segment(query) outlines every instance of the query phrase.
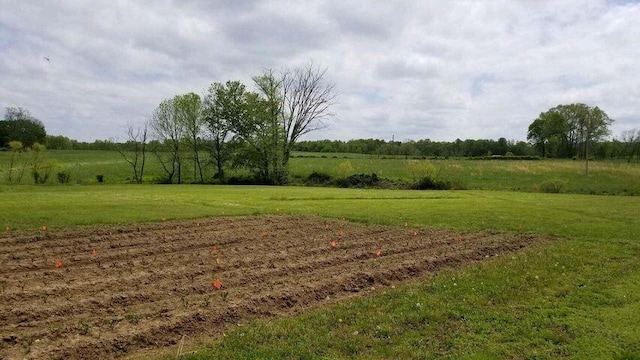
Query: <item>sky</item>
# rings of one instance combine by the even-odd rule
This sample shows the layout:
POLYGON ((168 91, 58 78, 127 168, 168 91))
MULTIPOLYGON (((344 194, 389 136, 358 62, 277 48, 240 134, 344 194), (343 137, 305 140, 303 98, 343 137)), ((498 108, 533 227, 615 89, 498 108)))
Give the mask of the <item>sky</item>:
POLYGON ((619 137, 624 130, 640 129, 640 1, 584 0, 355 1, 345 0, 276 1, 168 0, 126 1, 34 0, 28 1, 0 0, 0 108, 23 107, 43 122, 49 135, 63 135, 80 141, 125 140, 127 125, 140 126, 164 99, 191 92, 204 95, 212 83, 238 80, 254 91, 252 78, 270 69, 279 71, 313 64, 326 70, 325 80, 335 85, 337 100, 324 129, 307 134, 302 140, 330 139, 337 140, 359 139, 452 141, 456 139, 491 139, 526 140, 528 126, 540 113, 561 104, 580 103, 600 107, 615 121, 611 128, 613 137, 619 137))

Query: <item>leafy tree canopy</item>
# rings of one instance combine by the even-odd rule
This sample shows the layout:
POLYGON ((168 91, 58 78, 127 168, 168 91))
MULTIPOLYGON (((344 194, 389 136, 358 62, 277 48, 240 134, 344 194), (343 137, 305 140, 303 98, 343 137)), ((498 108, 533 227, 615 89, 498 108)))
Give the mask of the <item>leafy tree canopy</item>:
POLYGON ((19 141, 26 147, 30 147, 35 143, 44 143, 46 139, 46 133, 45 128, 41 121, 32 116, 29 111, 20 107, 7 107, 5 113, 4 120, 0 121, 0 147, 7 148, 11 141, 19 141))

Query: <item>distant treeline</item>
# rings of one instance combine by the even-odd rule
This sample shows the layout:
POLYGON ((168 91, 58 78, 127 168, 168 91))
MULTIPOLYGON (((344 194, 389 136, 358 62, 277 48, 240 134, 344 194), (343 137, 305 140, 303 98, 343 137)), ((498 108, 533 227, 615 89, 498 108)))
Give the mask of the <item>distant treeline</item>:
POLYGON ((420 157, 475 157, 491 155, 504 155, 508 154, 516 156, 531 156, 536 154, 535 149, 529 144, 525 142, 514 142, 501 138, 497 140, 457 140, 453 142, 436 142, 428 139, 416 141, 387 141, 376 139, 362 139, 345 141, 333 140, 303 141, 297 143, 295 147, 296 151, 338 153, 350 153, 409 156, 420 157))
MULTIPOLYGON (((496 155, 522 157, 538 156, 542 155, 537 148, 528 142, 520 141, 510 141, 503 138, 496 140, 481 139, 477 140, 462 140, 458 139, 452 142, 442 142, 432 141, 428 139, 416 141, 387 141, 376 139, 362 139, 345 141, 333 140, 302 141, 296 144, 295 151, 330 153, 353 153, 420 157, 480 157, 496 155)), ((628 143, 615 140, 596 143, 591 155, 595 158, 603 159, 620 158, 627 158, 638 153, 628 143)))
MULTIPOLYGON (((484 139, 474 140, 462 140, 458 139, 452 142, 442 142, 432 141, 428 139, 415 141, 388 141, 377 139, 359 139, 346 141, 334 140, 301 141, 295 144, 293 151, 328 153, 350 153, 395 156, 426 157, 480 157, 496 155, 521 157, 540 156, 539 150, 532 144, 522 141, 512 141, 501 138, 497 140, 484 139)), ((121 143, 108 140, 97 140, 93 142, 81 142, 62 136, 55 136, 47 135, 45 144, 48 149, 57 150, 107 150, 111 151, 124 150, 129 150, 133 151, 135 144, 129 142, 121 143)), ((595 143, 591 156, 598 159, 604 159, 629 158, 630 155, 637 159, 638 151, 632 147, 637 145, 615 140, 595 143)), ((151 145, 158 140, 150 141, 151 145)))

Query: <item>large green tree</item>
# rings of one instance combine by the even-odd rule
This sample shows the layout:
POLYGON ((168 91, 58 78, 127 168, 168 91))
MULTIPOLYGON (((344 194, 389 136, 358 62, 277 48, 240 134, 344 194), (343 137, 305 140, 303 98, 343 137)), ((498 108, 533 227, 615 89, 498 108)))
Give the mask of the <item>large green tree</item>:
POLYGON ((543 156, 547 156, 549 144, 555 141, 560 143, 561 151, 559 156, 579 156, 585 159, 585 174, 588 174, 588 165, 590 149, 594 142, 600 141, 610 134, 609 127, 613 121, 604 111, 597 107, 593 107, 580 103, 565 105, 560 105, 540 114, 529 127, 527 137, 541 152, 543 156))
POLYGON ((578 115, 576 119, 579 138, 582 144, 585 163, 585 175, 588 175, 588 169, 590 153, 590 149, 594 142, 600 141, 610 134, 609 126, 615 121, 609 117, 605 112, 598 107, 590 107, 584 104, 575 104, 575 111, 578 115))
POLYGON ((558 140, 563 143, 565 142, 564 120, 562 116, 559 112, 552 109, 552 110, 542 113, 539 116, 528 128, 527 140, 532 141, 534 146, 539 150, 542 157, 553 156, 553 157, 557 156, 557 148, 551 154, 550 147, 554 140, 558 140))
POLYGON ((204 182, 202 161, 201 163, 199 145, 203 130, 204 122, 201 114, 202 104, 200 96, 194 93, 187 93, 187 94, 175 96, 173 100, 176 114, 176 120, 182 124, 185 134, 185 138, 191 151, 194 168, 193 182, 199 178, 200 183, 204 182))
POLYGON ((20 141, 24 147, 30 147, 35 143, 44 143, 46 138, 46 133, 45 128, 41 121, 32 116, 29 111, 20 107, 7 107, 5 113, 4 120, 0 121, 0 147, 4 148, 8 147, 9 142, 14 141, 20 141))
POLYGON ((225 168, 232 157, 232 150, 237 142, 233 140, 234 131, 234 127, 238 126, 248 115, 245 85, 237 81, 229 81, 224 84, 218 83, 213 83, 209 88, 203 102, 202 113, 202 118, 207 128, 210 141, 210 146, 211 154, 217 170, 216 176, 221 182, 225 182, 225 168))
POLYGON ((261 143, 264 143, 264 152, 266 156, 268 173, 267 177, 271 179, 271 182, 278 184, 286 183, 287 176, 284 157, 284 144, 286 141, 286 132, 283 121, 284 120, 283 111, 284 107, 283 80, 278 78, 273 70, 267 70, 264 74, 253 78, 260 97, 255 99, 252 105, 253 115, 253 121, 263 123, 257 128, 262 130, 260 137, 261 143))

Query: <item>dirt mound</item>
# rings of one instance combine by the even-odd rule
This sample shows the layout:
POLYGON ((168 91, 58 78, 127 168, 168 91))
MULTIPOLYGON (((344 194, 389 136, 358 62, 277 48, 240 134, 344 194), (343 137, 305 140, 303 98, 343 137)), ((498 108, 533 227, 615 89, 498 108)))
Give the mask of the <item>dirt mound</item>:
POLYGON ((444 268, 456 267, 505 252, 514 251, 544 240, 528 235, 509 235, 487 232, 462 234, 444 230, 397 228, 365 225, 305 216, 270 216, 265 217, 212 218, 194 221, 166 222, 157 224, 47 232, 38 234, 0 235, 0 358, 32 358, 89 359, 122 357, 137 351, 176 345, 185 336, 220 336, 225 327, 254 318, 295 312, 351 296, 375 286, 384 285, 444 268))

